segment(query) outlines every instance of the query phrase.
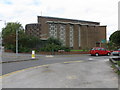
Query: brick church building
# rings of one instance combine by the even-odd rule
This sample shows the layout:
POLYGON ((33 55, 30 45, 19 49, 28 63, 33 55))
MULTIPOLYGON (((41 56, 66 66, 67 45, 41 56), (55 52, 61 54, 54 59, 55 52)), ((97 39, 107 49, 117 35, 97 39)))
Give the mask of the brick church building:
POLYGON ((100 42, 104 40, 106 40, 106 26, 101 26, 99 22, 88 21, 72 19, 61 18, 55 17, 39 16, 36 18, 38 19, 38 23, 28 24, 26 25, 25 30, 26 34, 27 34, 31 35, 36 36, 43 40, 47 40, 50 37, 52 37, 60 39, 64 46, 67 46, 74 49, 83 49, 90 48, 98 46, 102 46, 104 45, 100 42))

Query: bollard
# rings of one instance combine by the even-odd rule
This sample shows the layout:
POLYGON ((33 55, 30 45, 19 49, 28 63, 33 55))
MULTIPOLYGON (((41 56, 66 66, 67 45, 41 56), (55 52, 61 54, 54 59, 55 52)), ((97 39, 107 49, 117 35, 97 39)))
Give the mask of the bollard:
POLYGON ((32 59, 35 59, 35 50, 32 50, 32 59))

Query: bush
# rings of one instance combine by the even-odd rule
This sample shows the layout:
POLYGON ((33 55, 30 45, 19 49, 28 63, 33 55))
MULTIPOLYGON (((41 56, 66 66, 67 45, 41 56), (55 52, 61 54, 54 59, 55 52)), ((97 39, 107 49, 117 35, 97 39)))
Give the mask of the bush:
POLYGON ((39 50, 42 51, 47 51, 45 52, 57 51, 61 48, 59 47, 61 46, 53 44, 49 44, 44 47, 39 50))
POLYGON ((22 47, 20 46, 18 50, 18 52, 31 52, 32 50, 31 49, 26 47, 22 47))
POLYGON ((58 39, 51 37, 47 40, 48 45, 49 44, 53 44, 61 46, 62 44, 59 39, 58 39))
POLYGON ((63 46, 62 45, 61 50, 67 51, 65 52, 69 52, 70 50, 71 49, 65 46, 63 46))
POLYGON ((119 49, 120 47, 120 31, 118 31, 120 30, 116 31, 112 34, 111 34, 109 38, 110 42, 114 43, 119 49))
POLYGON ((16 52, 16 46, 11 44, 12 45, 6 45, 5 48, 7 50, 13 50, 11 51, 16 52))
POLYGON ((71 51, 70 50, 68 47, 57 45, 53 44, 49 44, 47 45, 43 48, 40 49, 40 51, 52 52, 55 51, 53 52, 58 52, 58 50, 63 50, 67 52, 71 51))

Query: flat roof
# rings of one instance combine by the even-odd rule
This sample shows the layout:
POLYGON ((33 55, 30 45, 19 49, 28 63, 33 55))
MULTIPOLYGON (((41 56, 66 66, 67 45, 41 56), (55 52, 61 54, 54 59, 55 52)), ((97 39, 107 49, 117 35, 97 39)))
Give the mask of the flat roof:
POLYGON ((41 25, 38 23, 28 23, 30 24, 25 24, 28 25, 41 25))
POLYGON ((39 17, 44 18, 48 18, 55 19, 68 20, 79 22, 84 22, 93 23, 100 24, 100 22, 96 22, 83 20, 74 19, 62 18, 56 17, 44 16, 38 16, 39 19, 39 17))

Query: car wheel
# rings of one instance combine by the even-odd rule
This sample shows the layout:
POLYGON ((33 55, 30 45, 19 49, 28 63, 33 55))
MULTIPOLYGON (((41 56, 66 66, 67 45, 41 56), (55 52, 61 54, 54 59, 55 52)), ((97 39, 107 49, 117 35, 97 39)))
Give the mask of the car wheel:
POLYGON ((107 53, 107 56, 110 56, 110 53, 107 53))
POLYGON ((94 55, 99 56, 99 54, 97 53, 94 55))

